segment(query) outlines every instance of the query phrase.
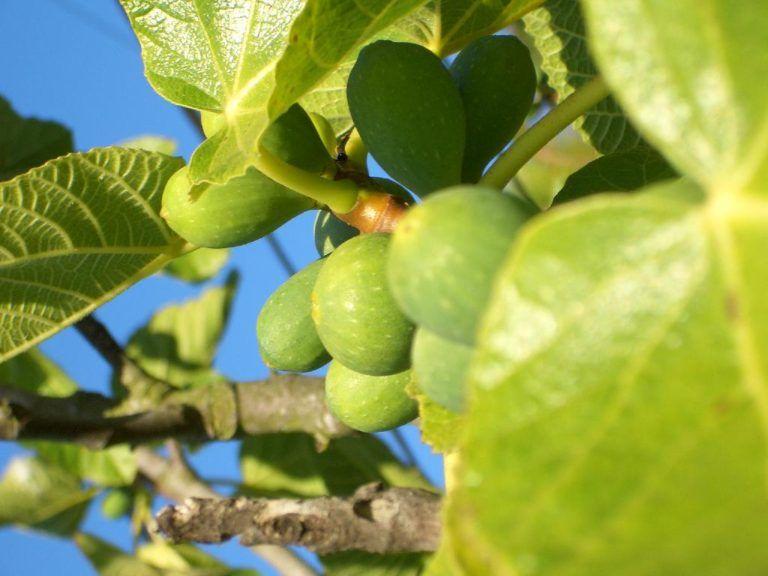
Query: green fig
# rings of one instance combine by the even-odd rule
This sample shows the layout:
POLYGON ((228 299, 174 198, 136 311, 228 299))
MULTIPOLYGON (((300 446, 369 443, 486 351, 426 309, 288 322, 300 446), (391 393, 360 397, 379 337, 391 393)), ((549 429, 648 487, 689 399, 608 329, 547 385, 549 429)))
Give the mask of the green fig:
MULTIPOLYGON (((294 104, 283 114, 266 128, 261 139, 261 144, 270 152, 286 162, 310 172, 321 173, 332 167, 334 163, 333 158, 319 134, 313 121, 300 105, 294 104)), ((204 110, 201 114, 201 122, 204 134, 209 138, 226 126, 226 118, 224 114, 204 110)))
POLYGON ((410 422, 417 416, 417 403, 408 396, 405 389, 411 378, 410 370, 383 376, 372 376, 353 371, 335 360, 329 366, 325 382, 326 402, 330 410, 341 422, 354 429, 369 433, 389 430, 410 422))
POLYGON ((419 389, 433 401, 445 408, 458 413, 463 411, 465 398, 464 383, 471 359, 473 351, 471 347, 441 337, 420 326, 416 331, 412 348, 412 370, 415 381, 419 389))
POLYGON ((265 130, 260 143, 270 152, 284 161, 309 172, 322 173, 334 167, 334 162, 309 115, 298 104, 294 104, 265 130))
POLYGON ((316 250, 320 256, 327 256, 343 243, 359 234, 358 230, 342 221, 338 218, 329 210, 319 210, 314 223, 314 239, 316 250))
POLYGON ((363 141, 374 158, 389 175, 419 196, 460 182, 465 139, 465 116, 460 94, 450 74, 436 55, 419 45, 381 40, 368 45, 361 51, 349 77, 347 94, 351 115, 363 141))
POLYGON ((329 362, 330 358, 318 336, 311 315, 311 294, 318 275, 326 260, 317 260, 292 276, 271 295, 262 308, 257 321, 257 337, 261 355, 266 365, 275 370, 298 372, 307 372, 318 368, 329 362))
POLYGON ((313 124, 318 135, 323 143, 328 155, 335 159, 337 152, 337 139, 333 127, 327 119, 323 115, 310 111, 309 116, 313 124))
POLYGON ((466 142, 463 161, 462 178, 464 182, 477 182, 489 162, 510 142, 522 125, 532 105, 536 89, 536 73, 528 48, 515 36, 487 36, 474 41, 461 51, 451 65, 450 70, 458 86, 464 106, 466 121, 466 142))
MULTIPOLYGON (((317 251, 320 256, 326 256, 343 243, 359 234, 358 230, 342 221, 331 212, 327 210, 320 210, 317 215, 314 226, 314 240, 317 251)), ((414 198, 410 193, 395 182, 387 179, 374 177, 370 179, 374 187, 405 200, 409 203, 414 203, 414 198)))
POLYGON ((384 234, 366 234, 347 241, 330 255, 318 276, 312 296, 312 316, 321 340, 331 356, 353 370, 370 375, 385 375, 403 371, 409 367, 409 352, 414 328, 397 306, 387 286, 386 263, 390 237, 384 234))
POLYGON ((492 189, 475 186, 460 186, 437 193, 408 211, 395 230, 390 248, 388 263, 389 286, 399 305, 410 319, 443 337, 469 345, 473 344, 478 321, 489 297, 494 277, 519 229, 534 212, 530 204, 492 189))
POLYGON ((315 207, 315 202, 276 183, 254 169, 249 169, 246 174, 221 185, 215 184, 193 187, 188 174, 188 167, 184 167, 172 176, 167 183, 163 195, 161 213, 171 228, 183 238, 194 245, 215 248, 230 247, 245 244, 258 239, 270 233, 292 218, 305 211, 315 207))

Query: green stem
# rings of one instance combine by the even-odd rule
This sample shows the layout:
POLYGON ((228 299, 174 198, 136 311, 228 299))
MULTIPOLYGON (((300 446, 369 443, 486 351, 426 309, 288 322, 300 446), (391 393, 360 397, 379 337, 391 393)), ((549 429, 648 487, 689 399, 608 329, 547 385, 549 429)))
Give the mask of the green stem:
POLYGON ((368 152, 367 148, 363 142, 357 129, 353 129, 345 145, 345 152, 349 162, 353 168, 365 174, 368 173, 366 161, 368 152))
POLYGON ((507 184, 528 161, 551 140, 575 120, 610 94, 602 78, 598 76, 579 88, 554 108, 538 122, 516 139, 507 151, 500 156, 481 179, 479 183, 503 190, 507 184))
POLYGON ((276 182, 329 207, 333 211, 344 213, 352 209, 357 201, 359 191, 357 184, 350 180, 330 180, 287 163, 260 146, 255 167, 265 175, 276 182))

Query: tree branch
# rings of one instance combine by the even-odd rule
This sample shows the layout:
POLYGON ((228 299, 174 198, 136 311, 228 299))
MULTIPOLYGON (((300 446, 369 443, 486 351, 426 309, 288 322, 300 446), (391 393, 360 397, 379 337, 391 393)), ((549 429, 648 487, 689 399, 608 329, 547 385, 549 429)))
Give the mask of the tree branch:
MULTIPOLYGON (((157 491, 171 500, 181 501, 193 497, 199 498, 218 499, 219 495, 197 477, 193 470, 187 465, 182 456, 166 459, 146 447, 139 447, 134 450, 138 469, 141 475, 152 483, 157 491)), ((252 551, 277 568, 286 576, 316 576, 316 572, 290 550, 279 546, 271 545, 252 546, 252 551)))
MULTIPOLYGON (((118 413, 118 403, 100 394, 81 392, 62 398, 52 398, 0 384, 0 403, 6 408, 0 411, 0 440, 44 439, 83 443, 95 448, 120 443, 136 444, 173 437, 178 439, 204 441, 210 439, 203 415, 193 406, 184 403, 189 398, 189 391, 170 392, 156 407, 131 414, 118 413)), ((312 434, 321 441, 353 433, 330 413, 325 404, 323 379, 296 375, 276 375, 262 381, 230 384, 235 400, 230 416, 237 421, 237 437, 279 432, 303 432, 312 434)))
POLYGON ((226 499, 189 498, 182 505, 167 507, 160 512, 157 518, 159 528, 172 540, 208 543, 218 543, 239 535, 243 545, 264 544, 299 545, 321 554, 357 550, 374 553, 427 552, 436 550, 440 537, 441 528, 439 495, 424 490, 408 488, 385 488, 379 482, 360 487, 350 498, 324 497, 308 499, 252 499, 243 497, 226 499))

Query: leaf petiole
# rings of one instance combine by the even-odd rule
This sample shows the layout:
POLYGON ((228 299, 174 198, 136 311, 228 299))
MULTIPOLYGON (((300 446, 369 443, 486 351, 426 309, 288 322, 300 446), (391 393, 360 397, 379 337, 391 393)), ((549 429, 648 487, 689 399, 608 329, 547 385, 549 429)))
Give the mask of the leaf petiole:
POLYGON ((267 150, 263 146, 259 146, 255 167, 265 175, 276 182, 329 207, 333 211, 342 213, 347 212, 355 206, 359 192, 358 185, 349 179, 337 180, 330 180, 299 168, 282 160, 267 150))
POLYGON ((480 184, 502 189, 533 156, 570 124, 584 113, 609 95, 608 89, 602 77, 598 76, 582 86, 555 107, 544 117, 516 139, 510 147, 500 155, 481 179, 480 184))

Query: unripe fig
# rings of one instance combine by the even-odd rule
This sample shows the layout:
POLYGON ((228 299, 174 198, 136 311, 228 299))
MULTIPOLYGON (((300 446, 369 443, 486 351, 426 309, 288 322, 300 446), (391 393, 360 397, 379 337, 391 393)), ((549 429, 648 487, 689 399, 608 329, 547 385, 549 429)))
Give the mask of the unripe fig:
POLYGON ((200 119, 201 124, 204 135, 208 138, 212 137, 217 132, 226 126, 226 116, 222 113, 210 111, 202 111, 200 119))
POLYGON ((201 185, 193 189, 188 173, 188 168, 184 167, 171 177, 166 184, 162 201, 162 214, 171 228, 183 238, 194 245, 215 248, 231 247, 248 243, 270 233, 295 216, 316 206, 313 201, 276 183, 254 169, 249 169, 245 175, 235 178, 224 184, 201 185))
POLYGON ((119 488, 109 491, 102 502, 101 508, 104 516, 110 519, 116 519, 128 514, 133 504, 133 497, 129 490, 123 488, 119 488))
POLYGON ((330 210, 319 210, 314 223, 314 239, 316 250, 320 256, 326 256, 332 252, 339 246, 348 240, 358 235, 359 231, 340 220, 330 210))
POLYGON ((330 358, 318 336, 311 315, 311 294, 318 275, 326 260, 317 260, 292 276, 271 295, 262 308, 257 321, 257 337, 262 358, 267 366, 275 370, 298 372, 307 372, 318 368, 329 362, 330 358))
POLYGON ((351 369, 368 375, 385 375, 403 371, 409 366, 409 352, 414 328, 397 306, 387 286, 386 263, 390 237, 383 234, 366 234, 347 241, 330 255, 318 276, 312 296, 312 316, 321 340, 332 357, 351 369))
POLYGON ((450 70, 459 88, 466 116, 466 143, 464 153, 462 176, 463 182, 477 182, 486 166, 511 140, 522 125, 532 105, 536 88, 536 73, 528 48, 515 36, 487 36, 474 41, 461 51, 452 64, 450 70))
POLYGON ((464 407, 465 394, 464 389, 464 383, 473 352, 471 347, 439 336, 420 326, 416 331, 412 348, 412 370, 415 381, 419 389, 434 402, 454 412, 461 412, 464 407))
POLYGON ((410 319, 442 337, 469 345, 473 343, 479 318, 487 303, 495 275, 519 229, 533 213, 531 205, 519 199, 505 195, 498 191, 477 186, 460 186, 437 193, 408 211, 395 230, 390 249, 388 264, 389 285, 399 305, 410 319))
POLYGON ((326 402, 330 410, 341 422, 354 429, 369 433, 383 431, 398 427, 411 421, 417 416, 417 403, 407 395, 405 389, 411 378, 410 370, 384 376, 372 376, 353 371, 335 360, 330 364, 325 383, 326 402))
MULTIPOLYGON (((286 162, 305 170, 317 173, 321 173, 333 165, 333 158, 326 147, 311 118, 300 105, 294 104, 283 114, 266 128, 261 138, 261 144, 270 152, 286 162)), ((200 114, 204 134, 208 137, 212 136, 226 125, 226 119, 223 113, 204 111, 200 114)))
MULTIPOLYGON (((325 256, 329 254, 336 248, 351 238, 358 235, 358 230, 342 221, 331 212, 327 210, 320 210, 317 215, 314 226, 314 236, 315 246, 320 256, 325 256)), ((395 182, 387 179, 374 177, 369 180, 377 188, 394 196, 401 198, 409 203, 414 203, 414 198, 410 193, 395 182)))
POLYGON ((310 172, 321 173, 334 166, 333 158, 328 152, 311 119, 301 106, 294 104, 265 130, 260 142, 268 151, 288 163, 310 172))
POLYGON ((309 116, 313 124, 318 135, 323 143, 326 150, 330 156, 335 158, 337 151, 337 139, 333 127, 327 119, 323 115, 310 111, 309 116))
POLYGON ((417 194, 422 195, 460 182, 465 138, 464 108, 457 87, 439 58, 427 49, 415 44, 379 41, 366 46, 361 52, 349 76, 347 94, 351 115, 363 141, 376 161, 396 180, 417 194))

